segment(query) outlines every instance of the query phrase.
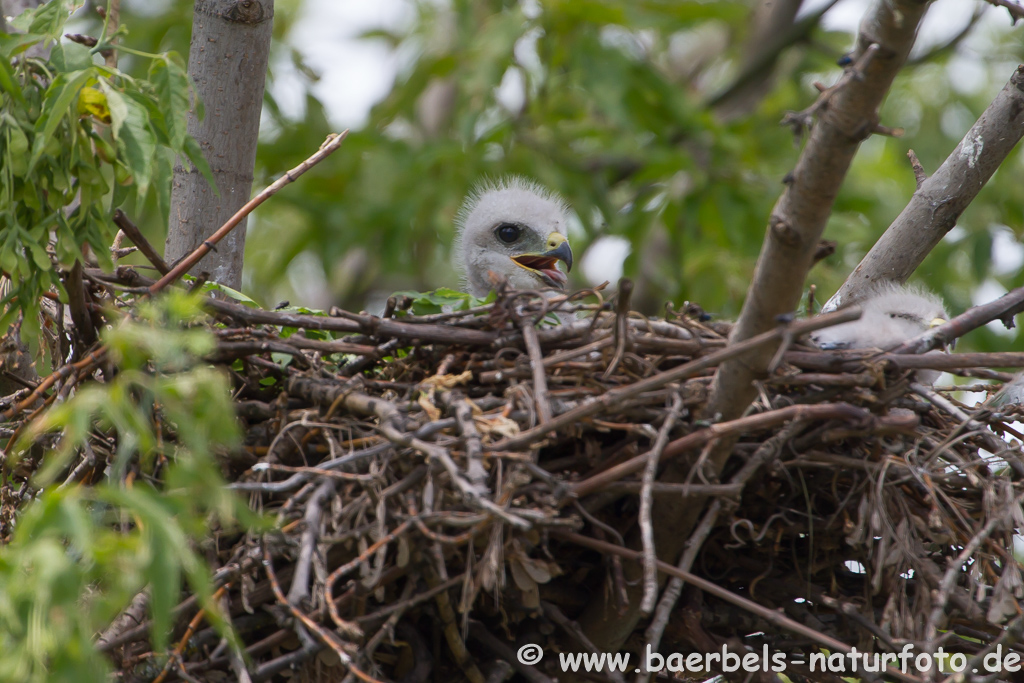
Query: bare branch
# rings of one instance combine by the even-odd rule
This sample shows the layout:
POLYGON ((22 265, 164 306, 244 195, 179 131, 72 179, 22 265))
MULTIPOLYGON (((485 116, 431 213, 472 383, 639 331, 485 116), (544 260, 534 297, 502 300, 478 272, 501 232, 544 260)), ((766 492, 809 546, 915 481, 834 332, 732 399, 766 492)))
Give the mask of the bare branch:
POLYGON ((994 6, 1006 8, 1010 14, 1013 25, 1016 25, 1017 21, 1024 19, 1024 5, 1022 5, 1016 0, 985 0, 994 6))
POLYGON ((906 156, 909 158, 916 182, 917 189, 919 190, 927 179, 927 175, 922 165, 913 149, 909 149, 906 156))
POLYGON ((911 201, 862 260, 840 289, 823 308, 825 312, 858 302, 870 287, 881 281, 905 282, 947 232, 955 226, 958 218, 1024 135, 1024 66, 1019 66, 1008 82, 950 155, 931 177, 920 183, 911 201))
POLYGON ((214 248, 217 243, 225 237, 236 227, 258 206, 338 149, 348 134, 347 130, 339 134, 331 134, 320 149, 300 164, 286 173, 246 203, 209 237, 204 240, 193 251, 178 262, 171 270, 149 288, 151 294, 155 294, 179 278, 214 248))
MULTIPOLYGON (((795 310, 801 295, 804 279, 813 262, 814 253, 831 211, 836 196, 860 143, 877 126, 879 106, 912 47, 918 26, 927 4, 910 0, 899 0, 890 2, 877 2, 862 21, 853 61, 862 67, 862 78, 849 77, 840 89, 831 92, 785 190, 772 212, 766 236, 744 307, 731 335, 731 342, 742 341, 772 328, 778 316, 795 310), (877 51, 867 64, 866 54, 877 51)), ((724 419, 733 419, 743 412, 757 394, 752 381, 763 375, 775 352, 775 344, 764 346, 741 360, 727 361, 719 368, 706 415, 721 414, 724 419)))

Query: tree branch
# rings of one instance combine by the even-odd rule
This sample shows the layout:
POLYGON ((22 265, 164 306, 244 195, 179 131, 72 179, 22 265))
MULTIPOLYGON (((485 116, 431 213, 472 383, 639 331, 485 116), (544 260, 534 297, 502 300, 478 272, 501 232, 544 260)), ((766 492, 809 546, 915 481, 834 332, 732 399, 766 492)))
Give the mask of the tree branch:
MULTIPOLYGON (((863 68, 862 78, 849 78, 841 89, 831 93, 792 174, 792 180, 775 206, 747 298, 731 336, 731 342, 742 341, 773 327, 777 316, 794 311, 801 295, 805 275, 808 271, 837 194, 859 145, 878 125, 878 108, 914 43, 917 28, 928 4, 911 0, 879 0, 865 17, 861 25, 853 62, 859 65, 867 53, 877 52, 863 68)), ((775 351, 774 345, 766 345, 750 356, 724 363, 718 370, 707 410, 708 415, 721 414, 724 419, 733 419, 743 412, 757 394, 751 381, 763 375, 775 351)))
MULTIPOLYGON (((779 316, 796 310, 806 276, 841 185, 861 141, 876 129, 880 104, 913 45, 917 29, 928 3, 920 0, 877 0, 862 22, 852 61, 863 66, 862 78, 848 78, 843 87, 830 93, 828 104, 819 108, 819 117, 784 192, 772 212, 766 236, 743 310, 730 336, 730 345, 748 340, 775 327, 779 316), (869 50, 877 51, 868 64, 863 58, 869 50)), ((705 413, 728 421, 738 418, 757 395, 753 380, 763 376, 778 347, 777 339, 741 356, 725 360, 717 371, 705 413)), ((603 600, 596 601, 580 621, 587 634, 602 651, 616 651, 635 627, 640 615, 641 583, 630 587, 630 604, 627 613, 619 615, 603 600)), ((658 512, 661 526, 673 532, 656 540, 660 557, 675 563, 696 521, 703 502, 690 497, 677 504, 666 503, 658 512)), ((719 471, 731 448, 716 448, 710 464, 719 471)))
MULTIPOLYGON (((873 285, 881 281, 905 282, 924 259, 956 223, 958 218, 1024 135, 1024 65, 1018 67, 1006 85, 967 133, 953 152, 932 176, 920 182, 910 202, 863 259, 839 290, 822 309, 826 312, 858 302, 873 285)), ((920 178, 919 171, 915 167, 915 177, 920 178)))

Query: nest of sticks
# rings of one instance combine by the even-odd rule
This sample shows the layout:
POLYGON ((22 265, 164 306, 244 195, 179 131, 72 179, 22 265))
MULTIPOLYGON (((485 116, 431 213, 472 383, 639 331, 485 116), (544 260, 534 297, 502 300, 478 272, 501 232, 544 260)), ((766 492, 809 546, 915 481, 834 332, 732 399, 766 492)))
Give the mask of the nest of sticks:
MULTIPOLYGON (((245 446, 221 462, 225 476, 256 508, 277 517, 280 530, 260 536, 224 534, 212 560, 222 597, 251 660, 251 680, 501 681, 517 674, 536 683, 565 680, 554 655, 528 667, 515 656, 524 643, 538 644, 547 652, 591 652, 588 619, 626 613, 631 589, 642 584, 647 610, 623 650, 689 653, 748 648, 788 654, 844 651, 897 652, 908 642, 920 651, 962 651, 974 665, 995 646, 1021 651, 1021 567, 1013 555, 1013 537, 1023 525, 1024 459, 1009 439, 1019 406, 965 408, 950 387, 917 385, 913 370, 928 367, 989 380, 1010 378, 989 368, 1024 365, 1018 354, 908 354, 817 351, 799 340, 806 331, 842 320, 843 313, 780 323, 777 330, 739 344, 727 345, 728 324, 712 322, 693 304, 653 320, 629 311, 628 286, 606 301, 601 290, 548 299, 539 292, 503 291, 493 304, 470 310, 414 317, 393 299, 382 317, 336 311, 324 316, 260 310, 210 299, 218 350, 209 360, 232 374, 245 446), (783 343, 755 404, 740 419, 719 422, 703 413, 718 363, 780 339, 783 343), (665 504, 689 506, 696 513, 683 557, 654 557, 658 527, 665 504), (552 308, 582 314, 572 324, 544 324, 552 308), (720 474, 706 466, 713 448, 732 448, 720 474), (312 330, 329 331, 333 341, 305 335, 312 330)), ((180 662, 162 675, 165 680, 232 680, 231 660, 189 596, 177 609, 180 662)), ((152 680, 148 623, 138 614, 116 623, 100 641, 127 680, 152 680)), ((839 681, 792 663, 785 672, 791 680, 839 681)), ((136 271, 122 267, 107 280, 143 286, 136 271)), ((590 673, 590 680, 623 680, 622 675, 590 673)), ((991 392, 999 383, 982 383, 971 388, 991 392)))

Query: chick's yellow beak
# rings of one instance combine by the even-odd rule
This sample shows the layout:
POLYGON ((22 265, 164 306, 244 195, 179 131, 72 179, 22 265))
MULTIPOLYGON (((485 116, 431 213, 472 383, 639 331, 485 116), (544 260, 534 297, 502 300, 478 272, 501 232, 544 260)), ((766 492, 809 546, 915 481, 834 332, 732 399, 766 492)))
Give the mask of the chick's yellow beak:
POLYGON ((526 253, 510 257, 516 265, 531 271, 541 278, 547 285, 561 289, 566 285, 567 276, 558 269, 557 262, 562 260, 566 265, 566 270, 570 271, 573 264, 573 255, 566 237, 559 232, 552 232, 548 237, 545 243, 546 250, 540 253, 526 253))
POLYGON ((573 261, 573 254, 567 239, 565 236, 557 232, 553 232, 548 237, 546 243, 547 251, 541 254, 543 257, 554 258, 563 261, 566 265, 567 272, 571 272, 573 261))
POLYGON ((929 322, 929 328, 934 328, 947 323, 948 321, 940 317, 938 317, 929 322))

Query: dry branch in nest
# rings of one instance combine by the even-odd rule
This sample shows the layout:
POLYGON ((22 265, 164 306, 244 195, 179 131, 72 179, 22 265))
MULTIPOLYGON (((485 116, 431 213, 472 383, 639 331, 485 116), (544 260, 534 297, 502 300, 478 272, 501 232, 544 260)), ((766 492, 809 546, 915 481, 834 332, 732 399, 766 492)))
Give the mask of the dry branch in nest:
MULTIPOLYGON (((856 310, 791 322, 739 344, 726 345, 728 328, 682 312, 655 321, 604 302, 592 291, 548 300, 536 292, 504 292, 487 307, 430 316, 309 315, 264 311, 210 299, 218 347, 208 361, 231 372, 245 447, 221 463, 232 487, 279 521, 278 531, 259 537, 222 534, 211 557, 222 602, 245 647, 245 661, 221 642, 190 596, 177 609, 176 651, 163 680, 215 680, 246 668, 253 682, 301 669, 335 671, 336 681, 500 680, 514 671, 537 683, 565 678, 554 652, 589 652, 593 647, 577 619, 598 595, 626 596, 623 565, 645 562, 648 621, 625 644, 635 663, 644 651, 700 653, 745 647, 796 656, 821 651, 897 652, 909 642, 921 653, 940 646, 978 661, 994 647, 1020 652, 1021 567, 1013 557, 1013 535, 1024 523, 1021 451, 1002 439, 1021 408, 968 408, 957 403, 952 389, 915 385, 912 368, 934 367, 969 376, 995 366, 1024 368, 1024 354, 916 355, 823 352, 799 345, 802 333, 857 316, 856 310), (781 339, 784 348, 750 412, 738 419, 715 423, 698 420, 717 364, 781 339), (659 502, 671 497, 703 506, 682 558, 659 556, 653 542, 659 502), (720 439, 736 440, 720 478, 707 465, 708 453, 720 439), (520 664, 515 653, 525 643, 536 643, 551 655, 533 667, 520 664), (552 308, 588 313, 571 325, 538 325, 552 308), (679 484, 658 480, 667 463, 683 464, 690 476, 679 484), (632 549, 623 541, 639 524, 643 543, 632 549), (312 329, 336 331, 334 341, 306 337, 312 329), (673 577, 661 590, 652 578, 655 570, 673 577), (291 363, 274 362, 274 353, 286 353, 291 363)), ((149 624, 135 615, 104 632, 100 646, 118 665, 127 681, 150 656, 149 624)), ((103 465, 85 454, 68 469, 67 481, 98 480, 103 465)), ((90 274, 131 288, 149 286, 137 272, 123 267, 114 275, 90 274)), ((792 662, 786 670, 792 680, 825 680, 792 662)), ((896 679, 924 680, 912 672, 896 679)))

